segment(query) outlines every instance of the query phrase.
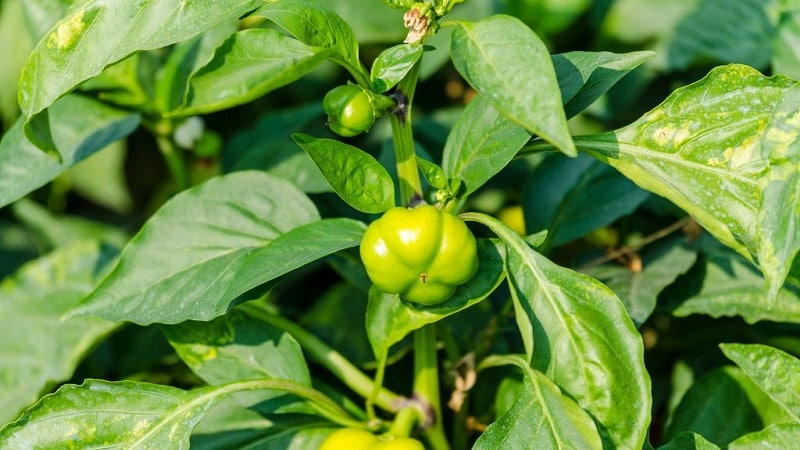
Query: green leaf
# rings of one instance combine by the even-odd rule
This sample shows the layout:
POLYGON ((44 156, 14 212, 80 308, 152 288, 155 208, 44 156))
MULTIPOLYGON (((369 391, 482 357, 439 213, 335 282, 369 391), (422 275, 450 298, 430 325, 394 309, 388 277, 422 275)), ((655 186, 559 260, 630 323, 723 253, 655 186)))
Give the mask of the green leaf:
POLYGON ((721 344, 720 346, 724 354, 741 368, 744 373, 751 381, 757 385, 774 401, 790 414, 795 422, 800 423, 800 380, 797 376, 800 371, 800 360, 785 352, 769 346, 758 344, 721 344))
POLYGON ((48 150, 57 150, 64 157, 64 146, 51 133, 50 127, 55 121, 48 122, 46 111, 58 98, 71 91, 81 83, 99 74, 107 66, 137 51, 161 48, 192 37, 225 21, 236 18, 257 7, 260 2, 253 0, 221 0, 213 2, 187 2, 179 0, 140 3, 134 2, 107 2, 100 0, 86 0, 72 10, 44 36, 31 54, 22 72, 19 90, 20 107, 26 118, 23 128, 27 137, 38 147, 48 150))
POLYGON ((774 424, 763 430, 748 434, 741 437, 730 443, 728 450, 780 450, 792 448, 800 441, 800 424, 797 423, 774 424))
POLYGON ((498 287, 503 278, 501 247, 499 242, 478 238, 478 257, 480 262, 478 272, 470 281, 458 287, 453 296, 444 303, 430 307, 418 307, 401 300, 398 295, 384 293, 373 287, 370 291, 366 317, 367 334, 378 362, 389 353, 389 348, 400 341, 411 332, 424 326, 438 321, 480 302, 498 287))
POLYGON ((307 386, 311 386, 311 379, 300 346, 291 335, 276 328, 248 313, 246 308, 237 308, 220 317, 208 322, 188 321, 175 325, 161 327, 167 338, 180 357, 197 375, 210 384, 218 384, 249 379, 288 379, 307 386))
POLYGON ((512 122, 499 112, 482 94, 471 101, 461 114, 449 134, 443 152, 442 166, 448 178, 460 179, 466 187, 465 195, 474 192, 506 166, 529 139, 531 135, 521 127, 512 122))
POLYGON ((465 219, 478 221, 487 226, 506 243, 505 269, 514 304, 518 327, 521 333, 526 355, 534 369, 541 370, 595 418, 604 442, 619 448, 641 448, 645 440, 651 405, 650 380, 644 366, 642 342, 621 301, 605 286, 593 278, 557 265, 529 247, 522 237, 495 218, 482 214, 463 214, 465 219))
POLYGON ((19 419, 0 430, 0 450, 26 448, 61 448, 66 442, 78 448, 131 448, 188 449, 190 433, 212 407, 231 394, 251 390, 291 390, 302 396, 317 398, 321 394, 287 380, 251 380, 201 388, 188 391, 169 386, 133 381, 110 382, 101 380, 87 380, 81 386, 65 385, 53 394, 46 396, 19 419))
POLYGON ((513 121, 552 144, 569 156, 574 156, 576 152, 567 124, 553 63, 546 47, 539 37, 519 19, 504 15, 496 15, 474 23, 459 22, 452 34, 451 51, 453 63, 460 74, 481 94, 487 97, 494 107, 513 121))
POLYGON ((300 133, 296 133, 291 136, 297 144, 309 154, 335 191, 347 204, 360 211, 367 213, 378 213, 386 211, 394 206, 394 186, 392 178, 384 167, 373 157, 367 153, 353 146, 334 139, 319 139, 300 133))
POLYGON ((653 57, 655 53, 648 51, 642 51, 619 54, 608 52, 587 52, 575 51, 551 56, 557 76, 567 119, 573 117, 591 105, 623 77, 643 63, 653 57))
POLYGON ((675 91, 660 105, 629 126, 608 134, 581 139, 579 146, 594 156, 616 168, 642 188, 667 198, 690 214, 718 240, 757 263, 765 275, 769 301, 774 301, 789 272, 800 247, 800 179, 797 172, 800 165, 800 123, 796 117, 800 108, 800 84, 782 76, 767 78, 751 68, 739 65, 717 67, 700 81, 675 91))
POLYGON ((20 412, 37 400, 40 394, 55 384, 69 379, 84 356, 103 338, 116 328, 117 324, 95 318, 77 318, 61 321, 61 316, 94 288, 96 284, 109 269, 117 252, 94 241, 80 241, 24 265, 14 275, 0 282, 0 328, 4 337, 0 342, 0 401, 0 423, 4 424, 17 417, 20 412))
POLYGON ((225 313, 239 295, 333 252, 358 245, 364 229, 363 223, 347 219, 330 219, 321 221, 313 204, 290 183, 260 172, 236 172, 212 180, 177 195, 156 212, 123 251, 120 262, 111 274, 70 314, 75 315, 93 315, 145 324, 154 323, 175 323, 190 319, 208 320, 225 313))
POLYGON ((304 192, 330 192, 331 188, 309 155, 301 149, 291 138, 291 133, 304 128, 316 121, 322 122, 322 110, 320 102, 313 103, 292 108, 286 108, 260 116, 254 124, 231 135, 227 140, 221 156, 221 160, 224 172, 247 170, 262 170, 293 183, 304 192))
POLYGON ((389 90, 402 80, 420 58, 423 53, 423 46, 412 44, 398 44, 382 51, 372 63, 371 72, 370 76, 373 90, 378 93, 383 93, 389 90))
POLYGON ((657 299, 660 292, 675 281, 678 276, 687 272, 693 265, 697 258, 697 253, 673 239, 667 239, 643 249, 640 253, 642 260, 642 272, 635 272, 618 264, 607 264, 590 269, 586 273, 596 278, 608 286, 620 297, 637 328, 648 319, 656 307, 657 299))
POLYGON ((526 229, 530 232, 547 231, 547 239, 543 245, 545 249, 558 246, 583 236, 596 229, 610 224, 617 219, 633 212, 650 195, 646 191, 639 189, 617 171, 591 158, 586 157, 566 158, 559 154, 554 154, 547 158, 532 172, 522 190, 526 229))
POLYGON ((268 3, 260 7, 256 13, 269 19, 287 31, 296 38, 310 47, 328 49, 327 58, 343 66, 361 83, 366 87, 369 80, 369 76, 361 64, 359 58, 359 50, 357 38, 348 24, 334 12, 319 2, 303 0, 276 0, 268 3))
POLYGON ((481 450, 508 449, 530 449, 533 442, 537 448, 558 449, 574 448, 585 449, 603 449, 602 443, 596 427, 590 416, 570 397, 566 395, 548 378, 539 372, 531 369, 524 358, 512 356, 490 357, 493 364, 498 363, 514 364, 522 369, 525 375, 523 385, 518 398, 510 410, 497 420, 488 426, 472 448, 481 450))
POLYGON ((212 61, 191 78, 191 87, 186 106, 176 112, 181 115, 191 115, 218 111, 249 102, 285 85, 292 83, 316 68, 325 58, 327 52, 317 48, 312 48, 293 38, 273 29, 255 28, 240 31, 234 34, 217 50, 212 61))
POLYGON ((730 366, 726 366, 708 372, 695 382, 682 398, 665 429, 665 438, 669 439, 685 430, 691 430, 700 434, 713 443, 724 448, 733 440, 744 434, 761 429, 768 418, 775 417, 777 405, 768 397, 737 368, 730 366))
POLYGON ((436 164, 423 158, 416 154, 416 160, 417 166, 430 186, 435 189, 444 189, 448 187, 447 178, 442 168, 436 164))
POLYGON ((714 0, 703 0, 694 12, 681 21, 673 31, 673 37, 668 49, 668 58, 670 69, 679 71, 688 69, 694 66, 711 65, 722 63, 741 63, 761 69, 767 68, 772 51, 772 44, 776 29, 773 9, 775 5, 773 0, 740 0, 728 2, 722 2, 714 0))
POLYGON ((678 434, 668 443, 659 447, 658 450, 720 450, 720 448, 714 444, 708 441, 700 435, 693 432, 686 431, 678 434))
POLYGON ((703 262, 703 279, 698 291, 677 306, 671 313, 676 316, 683 317, 693 314, 705 314, 713 317, 740 316, 748 323, 755 323, 761 321, 800 323, 800 290, 796 286, 788 285, 781 289, 771 304, 764 289, 764 278, 753 265, 741 256, 727 249, 721 250, 713 250, 707 253, 703 262))
POLYGON ((7 205, 52 180, 67 169, 113 142, 128 135, 138 127, 140 120, 140 115, 110 107, 92 99, 77 95, 68 95, 53 104, 49 111, 53 124, 52 132, 54 139, 58 140, 62 153, 60 162, 42 152, 23 135, 21 119, 3 135, 0 145, 0 207, 7 205))

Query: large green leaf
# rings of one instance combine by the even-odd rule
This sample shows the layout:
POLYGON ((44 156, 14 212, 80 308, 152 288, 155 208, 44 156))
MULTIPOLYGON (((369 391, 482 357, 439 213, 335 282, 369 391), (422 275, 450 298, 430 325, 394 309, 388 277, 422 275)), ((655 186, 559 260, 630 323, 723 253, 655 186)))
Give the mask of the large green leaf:
POLYGON ((197 375, 210 384, 220 384, 240 380, 266 378, 287 379, 310 386, 311 380, 300 346, 292 336, 247 313, 247 309, 240 307, 208 322, 187 321, 179 324, 162 327, 165 335, 180 357, 197 375))
POLYGON ((388 355, 389 348, 400 341, 411 332, 428 324, 433 323, 475 304, 487 297, 503 280, 502 260, 500 243, 483 239, 478 239, 478 255, 480 263, 478 273, 468 282, 458 287, 453 296, 441 304, 429 307, 418 307, 401 300, 398 295, 382 293, 374 287, 370 290, 367 311, 367 334, 377 361, 388 355))
POLYGON ((769 346, 758 344, 721 344, 722 352, 740 367, 742 371, 772 399, 791 415, 795 422, 800 423, 800 379, 797 375, 800 371, 800 360, 785 352, 769 346))
POLYGON ((52 130, 53 136, 59 143, 62 154, 61 161, 56 160, 41 151, 24 136, 21 119, 9 130, 4 134, 0 146, 0 207, 7 205, 52 180, 67 169, 113 142, 129 134, 139 126, 140 115, 107 106, 95 100, 77 95, 68 95, 56 102, 50 109, 53 125, 52 130))
POLYGON ((603 135, 578 139, 579 147, 614 167, 643 188, 667 198, 690 214, 718 240, 758 263, 765 276, 769 300, 773 301, 786 278, 800 247, 800 139, 800 86, 796 81, 780 76, 767 78, 751 68, 739 64, 715 68, 702 80, 673 92, 663 103, 627 127, 603 135))
POLYGON ((758 430, 775 417, 785 421, 776 404, 768 397, 737 368, 730 366, 726 366, 707 373, 694 383, 684 395, 666 427, 664 438, 669 439, 686 430, 694 431, 720 447, 725 448, 732 441, 740 436, 758 430))
POLYGON ((364 68, 359 59, 359 50, 357 38, 348 24, 339 16, 321 2, 310 0, 279 0, 268 2, 259 8, 256 13, 268 18, 287 31, 300 41, 311 47, 327 49, 327 58, 343 66, 361 83, 365 86, 369 86, 369 75, 364 68))
POLYGON ((697 314, 706 314, 713 317, 732 316, 741 316, 748 324, 765 320, 779 322, 800 323, 800 289, 790 284, 781 289, 774 300, 770 302, 764 289, 764 278, 753 265, 741 256, 727 249, 707 251, 703 260, 703 278, 698 290, 671 311, 673 315, 681 317, 697 314))
POLYGON ((118 325, 98 318, 77 318, 61 321, 61 315, 72 307, 94 288, 96 284, 110 268, 116 256, 116 251, 92 241, 80 241, 27 264, 0 284, 0 366, 0 423, 5 423, 17 417, 20 412, 37 400, 40 394, 54 384, 69 379, 84 356, 102 338, 118 325))
POLYGON ((529 133, 502 115, 487 101, 483 95, 479 95, 465 108, 449 134, 443 151, 442 166, 448 178, 460 179, 466 188, 463 195, 467 195, 475 191, 495 175, 509 163, 530 137, 529 133))
POLYGON ((453 63, 461 75, 481 94, 487 97, 493 106, 513 121, 552 144, 567 155, 574 156, 576 151, 567 126, 566 118, 552 60, 545 45, 535 33, 518 19, 505 15, 495 15, 477 22, 459 22, 452 34, 451 51, 453 63))
POLYGON ((274 389, 292 391, 303 397, 319 400, 322 407, 332 411, 337 408, 317 392, 287 380, 249 380, 185 391, 174 387, 134 381, 111 382, 100 380, 88 380, 81 385, 64 385, 56 392, 45 397, 16 421, 0 430, 0 450, 16 450, 22 448, 62 448, 66 445, 76 448, 126 448, 188 449, 190 434, 197 424, 215 404, 232 394, 251 390, 274 389))
POLYGON ((513 298, 518 327, 521 333, 527 357, 533 368, 542 371, 592 415, 605 442, 618 448, 640 448, 645 441, 651 406, 650 380, 644 366, 642 341, 622 303, 608 288, 595 279, 557 265, 529 247, 524 239, 497 219, 485 215, 469 213, 464 218, 478 221, 487 226, 505 242, 506 250, 505 269, 513 298))
POLYGON ((74 310, 71 314, 93 314, 108 318, 146 324, 155 322, 174 323, 190 319, 208 320, 224 313, 238 296, 260 285, 333 252, 358 245, 364 228, 362 223, 347 219, 331 219, 320 221, 314 204, 290 183, 262 172, 244 171, 218 177, 176 196, 155 213, 123 251, 119 264, 97 289, 74 310))
POLYGON ((800 440, 800 424, 797 423, 774 424, 763 430, 751 433, 743 436, 730 443, 728 450, 780 450, 789 449, 795 447, 800 440))
POLYGON ((574 116, 588 107, 624 76, 655 55, 651 51, 641 51, 622 54, 607 52, 587 52, 575 51, 551 56, 557 76, 567 118, 574 116))
POLYGON ((536 370, 531 369, 525 358, 510 356, 504 357, 494 357, 493 363, 513 364, 521 368, 524 374, 524 382, 519 396, 513 406, 501 417, 486 428, 472 448, 481 450, 508 449, 530 449, 534 442, 536 448, 559 449, 602 449, 603 445, 592 417, 570 397, 566 395, 548 378, 536 370))
POLYGON ((529 177, 522 190, 526 229, 530 232, 537 232, 547 230, 547 236, 543 246, 543 250, 561 245, 583 236, 596 229, 610 224, 619 218, 633 212, 650 195, 645 191, 638 188, 612 168, 584 155, 577 158, 567 158, 559 154, 552 154, 536 167, 529 177))
POLYGON ((161 0, 144 2, 108 2, 101 0, 86 0, 74 8, 42 38, 26 62, 20 81, 19 96, 20 106, 26 118, 24 129, 26 135, 37 147, 62 153, 63 146, 52 134, 50 128, 55 121, 52 117, 48 119, 46 110, 60 97, 74 89, 81 83, 99 74, 107 66, 137 51, 159 48, 188 39, 227 20, 236 18, 256 8, 260 2, 255 0, 227 0, 203 1, 161 0))
POLYGON ((186 106, 177 112, 180 116, 212 112, 225 109, 251 101, 267 93, 297 80, 317 67, 325 58, 328 52, 323 49, 310 47, 297 40, 273 29, 255 28, 240 31, 234 34, 217 50, 213 60, 191 78, 191 88, 186 106))
POLYGON ((292 134, 294 140, 312 159, 331 185, 333 189, 344 201, 357 210, 367 213, 381 213, 394 206, 395 198, 394 182, 388 172, 374 157, 359 149, 338 140, 328 139, 318 139, 311 136, 299 133, 292 134))

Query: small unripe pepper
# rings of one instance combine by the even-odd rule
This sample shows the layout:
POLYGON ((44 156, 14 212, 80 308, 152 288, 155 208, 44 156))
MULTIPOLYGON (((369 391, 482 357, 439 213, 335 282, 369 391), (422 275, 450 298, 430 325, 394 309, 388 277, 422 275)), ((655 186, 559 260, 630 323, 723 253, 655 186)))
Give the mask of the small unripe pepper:
POLYGON ((405 300, 423 305, 435 305, 443 302, 452 296, 457 287, 474 276, 478 268, 476 239, 463 221, 452 214, 430 205, 423 205, 412 209, 400 207, 391 208, 380 218, 371 223, 364 234, 360 247, 360 254, 368 275, 375 286, 386 293, 398 294, 405 300))
POLYGON ((327 124, 331 130, 343 137, 352 137, 369 130, 376 118, 375 108, 369 94, 360 86, 352 84, 339 85, 327 92, 323 99, 323 109, 327 116, 327 124))

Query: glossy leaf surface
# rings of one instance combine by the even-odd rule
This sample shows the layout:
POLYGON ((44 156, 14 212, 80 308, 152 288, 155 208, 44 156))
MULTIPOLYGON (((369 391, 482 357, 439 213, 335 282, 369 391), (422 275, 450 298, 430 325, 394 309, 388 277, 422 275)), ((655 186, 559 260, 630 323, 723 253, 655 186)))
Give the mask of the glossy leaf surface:
POLYGON ((294 134, 293 138, 298 145, 309 154, 335 191, 344 201, 357 210, 368 213, 378 213, 383 212, 394 206, 395 197, 393 180, 385 168, 373 157, 367 153, 357 148, 337 140, 329 139, 318 139, 302 134, 294 134))
POLYGON ((451 52, 453 63, 461 75, 481 94, 487 97, 493 106, 514 122, 551 143, 567 155, 574 156, 576 151, 566 124, 566 118, 560 97, 553 63, 546 47, 539 37, 519 19, 504 15, 495 15, 477 22, 459 22, 452 35, 451 52))
POLYGON ((603 445, 592 418, 571 398, 563 393, 551 380, 539 372, 531 369, 524 357, 497 357, 498 362, 503 361, 516 365, 523 370, 524 380, 519 396, 513 406, 504 415, 488 426, 474 445, 472 449, 530 449, 533 442, 537 446, 550 449, 602 449, 603 445))
POLYGON ((528 358, 533 368, 544 373, 594 417, 604 440, 618 447, 640 448, 645 440, 651 401, 649 388, 650 380, 644 366, 642 342, 621 301, 604 285, 595 279, 557 265, 529 247, 522 237, 496 219, 484 215, 468 214, 469 220, 476 220, 487 226, 505 242, 506 250, 505 269, 514 304, 518 325, 528 358))
POLYGON ((77 307, 73 314, 88 314, 140 323, 175 323, 190 319, 207 320, 227 312, 232 301, 249 290, 332 252, 357 245, 364 230, 362 223, 346 219, 332 219, 321 222, 313 203, 288 182, 263 173, 247 171, 218 177, 174 197, 157 212, 123 251, 119 264, 95 291, 77 307))
POLYGON ((773 301, 788 275, 800 247, 800 168, 800 122, 797 115, 800 108, 800 86, 796 81, 780 76, 768 78, 746 66, 730 65, 714 69, 702 80, 674 92, 660 105, 632 124, 613 133, 580 140, 580 147, 617 169, 643 188, 667 198, 686 211, 721 242, 757 262, 765 275, 769 300, 773 301))
POLYGON ((88 0, 74 8, 45 35, 29 57, 20 80, 20 106, 26 119, 24 127, 26 135, 37 147, 62 152, 60 141, 57 146, 50 129, 53 119, 42 113, 60 97, 69 92, 83 82, 97 75, 107 66, 137 51, 160 48, 190 38, 227 20, 236 18, 257 7, 260 2, 249 0, 197 1, 162 0, 143 3, 131 2, 108 2, 101 0, 88 0))

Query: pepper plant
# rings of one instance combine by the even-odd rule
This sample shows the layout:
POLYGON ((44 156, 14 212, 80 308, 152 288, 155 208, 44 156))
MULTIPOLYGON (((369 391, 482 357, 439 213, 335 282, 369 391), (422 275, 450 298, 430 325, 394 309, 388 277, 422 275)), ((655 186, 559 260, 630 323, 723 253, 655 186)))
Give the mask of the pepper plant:
POLYGON ((0 7, 0 29, 8 52, 2 72, 0 169, 0 448, 222 448, 639 449, 790 448, 800 435, 800 287, 800 59, 793 44, 800 36, 800 4, 790 0, 560 2, 455 0, 191 0, 6 0, 0 7))

